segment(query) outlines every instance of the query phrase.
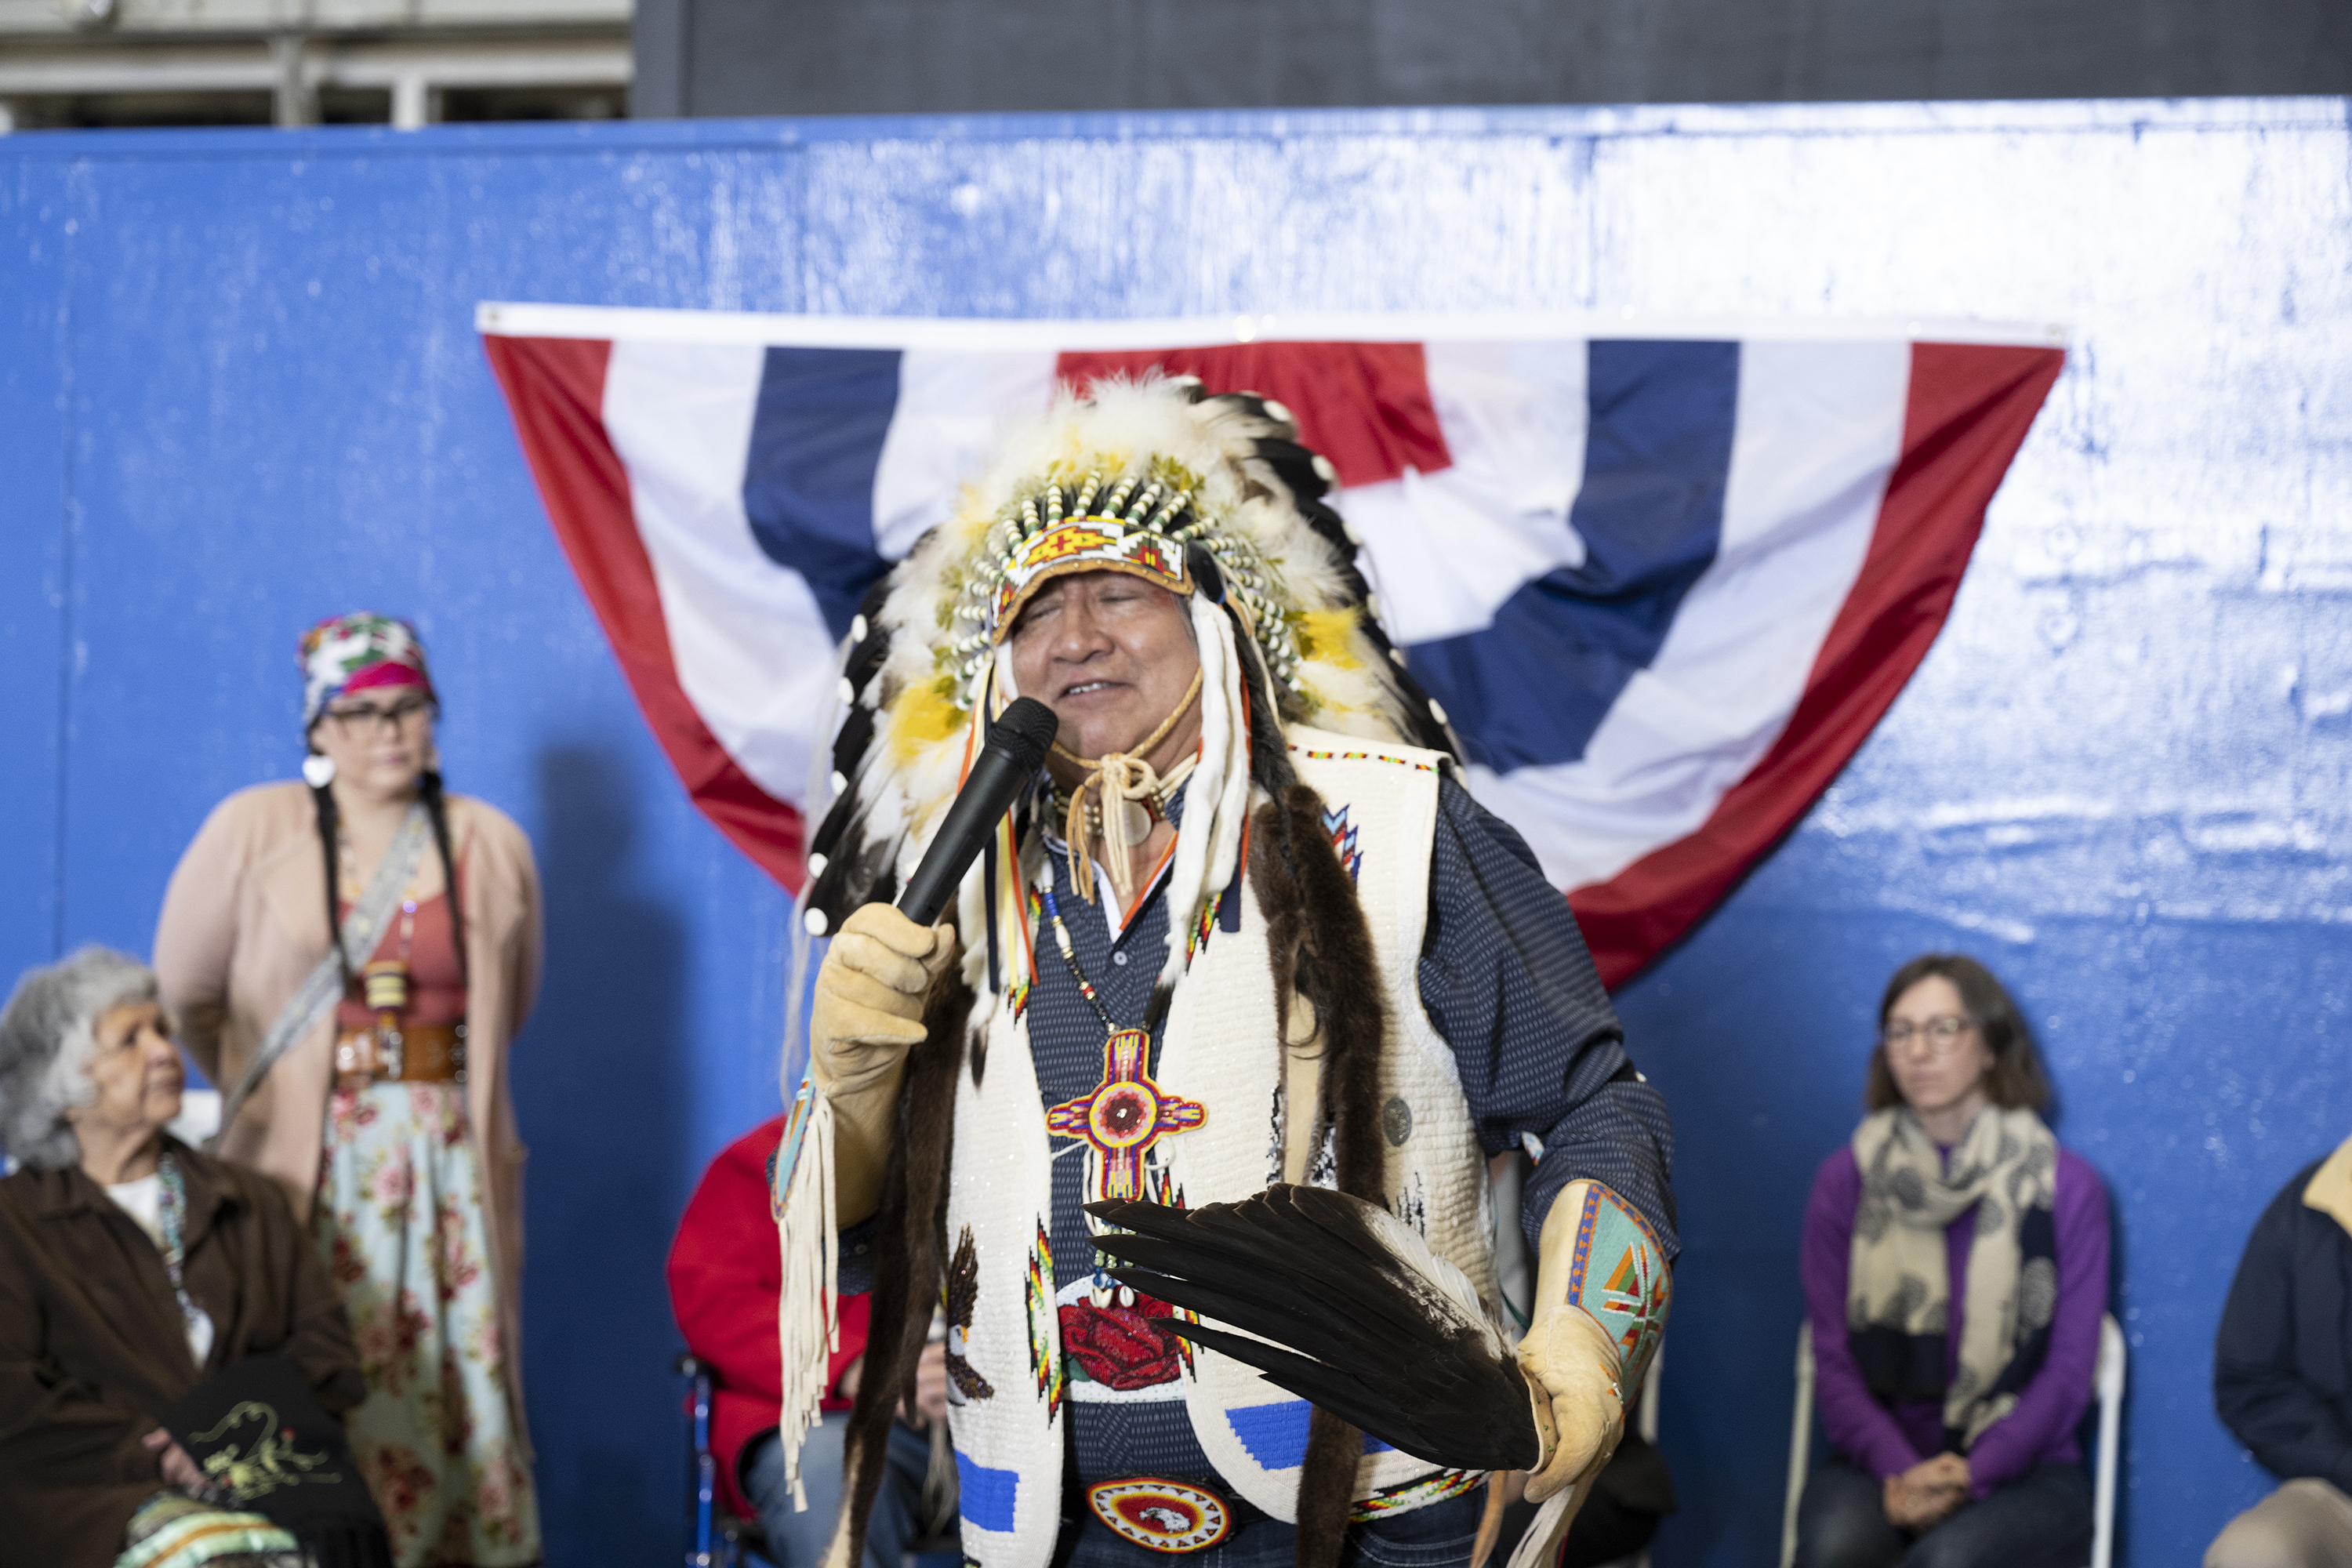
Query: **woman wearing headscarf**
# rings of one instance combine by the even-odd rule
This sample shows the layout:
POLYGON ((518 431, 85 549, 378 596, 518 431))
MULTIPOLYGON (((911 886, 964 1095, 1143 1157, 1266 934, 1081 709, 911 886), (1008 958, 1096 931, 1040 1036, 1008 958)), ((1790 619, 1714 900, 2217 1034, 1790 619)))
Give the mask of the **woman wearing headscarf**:
POLYGON ((197 1499, 207 1479, 160 1423, 201 1382, 254 1356, 282 1355, 330 1416, 355 1405, 364 1389, 351 1336, 324 1272, 279 1191, 263 1177, 189 1149, 164 1131, 180 1111, 184 1074, 151 971, 123 954, 89 947, 59 963, 26 973, 0 1013, 0 1147, 21 1166, 0 1184, 0 1566, 50 1568, 230 1568, 230 1564, 297 1568, 296 1538, 265 1518, 197 1499))
POLYGON ((434 740, 438 700, 414 627, 385 616, 355 613, 320 622, 302 638, 304 780, 247 788, 219 805, 187 849, 168 888, 155 943, 156 967, 191 1055, 225 1093, 221 1153, 276 1178, 311 1232, 351 1316, 369 1392, 351 1420, 352 1442, 386 1516, 400 1568, 427 1564, 511 1568, 539 1561, 541 1539, 519 1376, 522 1158, 509 1088, 508 1048, 534 997, 541 965, 541 897, 530 843, 511 820, 485 803, 444 792, 434 740))
POLYGON ((1812 1476, 1801 1500, 1796 1562, 1808 1568, 2080 1568, 2093 1536, 2092 1496, 2074 1433, 2089 1401, 2108 1282, 2108 1221, 2104 1186, 2088 1163, 2059 1145, 2042 1118, 2050 1092, 2028 1028, 2007 993, 1984 967, 1964 955, 1927 954, 1900 968, 1884 993, 1861 1127, 1820 1169, 1805 1217, 1801 1260, 1823 1426, 1839 1457, 1812 1476))

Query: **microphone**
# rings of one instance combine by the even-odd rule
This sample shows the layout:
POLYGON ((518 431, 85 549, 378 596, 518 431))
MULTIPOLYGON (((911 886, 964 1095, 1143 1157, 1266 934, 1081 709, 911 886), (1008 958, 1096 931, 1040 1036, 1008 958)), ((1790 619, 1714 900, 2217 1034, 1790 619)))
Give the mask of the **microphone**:
POLYGON ((1058 728, 1058 719, 1045 704, 1033 698, 1020 698, 989 726, 982 750, 939 830, 896 903, 898 910, 919 925, 934 925, 1000 819, 1043 763, 1058 728))

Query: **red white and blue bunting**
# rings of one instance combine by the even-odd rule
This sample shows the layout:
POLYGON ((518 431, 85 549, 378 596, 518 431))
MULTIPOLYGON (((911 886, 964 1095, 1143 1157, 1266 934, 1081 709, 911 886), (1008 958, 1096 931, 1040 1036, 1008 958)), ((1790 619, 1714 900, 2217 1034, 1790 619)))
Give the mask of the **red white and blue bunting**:
POLYGON ((478 321, 552 522, 643 709, 698 805, 788 889, 800 887, 814 732, 830 708, 831 657, 866 586, 945 512, 1008 416, 1043 406, 1056 383, 1158 368, 1278 399, 1339 474, 1336 504, 1358 535, 1382 621, 1464 739, 1474 794, 1520 830, 1574 906, 1605 981, 1626 980, 1699 920, 1816 799, 1892 703, 1942 626, 1993 494, 2064 361, 2049 330, 1805 323, 1709 328, 1550 318, 1385 318, 1265 321, 1028 322, 869 320, 485 304, 478 321))

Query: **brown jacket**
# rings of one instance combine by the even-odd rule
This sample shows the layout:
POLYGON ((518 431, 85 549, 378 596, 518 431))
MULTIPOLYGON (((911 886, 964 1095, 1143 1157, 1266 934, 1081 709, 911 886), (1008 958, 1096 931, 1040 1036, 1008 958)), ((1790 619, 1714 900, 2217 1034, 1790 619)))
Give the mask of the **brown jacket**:
MULTIPOLYGON (((184 854, 167 889, 152 953, 163 996, 185 1048, 224 1094, 233 1091, 289 999, 329 950, 324 867, 311 792, 291 782, 241 790, 215 808, 184 854)), ((483 802, 452 794, 446 805, 465 916, 467 964, 467 1109, 480 1165, 515 1428, 528 1446, 520 1382, 523 1148, 518 1135, 509 1089, 508 1047, 534 1000, 542 959, 539 879, 528 838, 509 818, 483 802)), ((319 1178, 325 1116, 331 1088, 332 1017, 283 1055, 219 1142, 221 1154, 275 1178, 306 1225, 319 1178)))
POLYGON ((274 1184, 252 1173, 165 1141, 179 1159, 188 1194, 184 1276, 190 1297, 214 1319, 215 1337, 204 1368, 194 1363, 161 1254, 148 1236, 80 1169, 23 1170, 0 1182, 0 1568, 106 1568, 122 1550, 124 1529, 137 1506, 163 1488, 158 1458, 140 1443, 169 1408, 205 1377, 248 1355, 280 1352, 302 1371, 327 1412, 340 1415, 364 1397, 364 1383, 343 1313, 315 1252, 274 1184))

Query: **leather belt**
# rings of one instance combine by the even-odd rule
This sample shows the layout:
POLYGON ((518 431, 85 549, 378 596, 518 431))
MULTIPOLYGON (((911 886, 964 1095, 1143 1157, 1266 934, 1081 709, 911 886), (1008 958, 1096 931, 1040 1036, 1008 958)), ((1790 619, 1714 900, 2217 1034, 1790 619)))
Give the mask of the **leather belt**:
POLYGON ((373 1028, 339 1031, 334 1047, 334 1070, 338 1089, 358 1089, 374 1082, 466 1082, 467 1075, 466 1026, 411 1025, 397 1028, 373 1028))

